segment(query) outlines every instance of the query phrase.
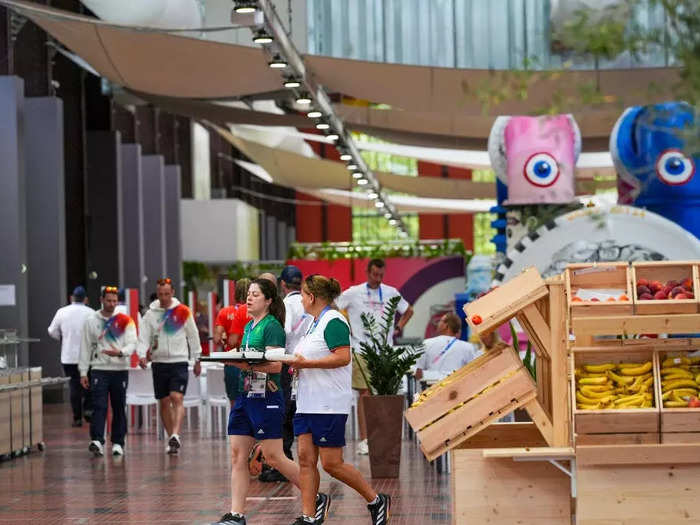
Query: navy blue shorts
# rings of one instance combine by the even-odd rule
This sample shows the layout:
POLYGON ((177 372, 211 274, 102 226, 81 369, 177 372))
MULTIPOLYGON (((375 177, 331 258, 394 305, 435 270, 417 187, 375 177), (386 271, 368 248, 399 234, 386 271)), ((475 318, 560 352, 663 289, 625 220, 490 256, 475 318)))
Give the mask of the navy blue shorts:
POLYGON ((347 414, 302 414, 298 413, 294 416, 293 423, 295 436, 311 433, 313 444, 319 447, 329 447, 336 448, 345 446, 345 426, 347 419, 347 414))
POLYGON ((282 391, 268 392, 265 398, 249 398, 243 393, 237 398, 229 414, 228 435, 240 435, 253 437, 257 440, 274 439, 281 439, 285 408, 285 403, 282 391))
POLYGON ((172 363, 160 363, 154 362, 152 365, 152 371, 155 399, 162 399, 169 396, 171 392, 177 392, 185 395, 189 377, 188 366, 188 362, 172 363))

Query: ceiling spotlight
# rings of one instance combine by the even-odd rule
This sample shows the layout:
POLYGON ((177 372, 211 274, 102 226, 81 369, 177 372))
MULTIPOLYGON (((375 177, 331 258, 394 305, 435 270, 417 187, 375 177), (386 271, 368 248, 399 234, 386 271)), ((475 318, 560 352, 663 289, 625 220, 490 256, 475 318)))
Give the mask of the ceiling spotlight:
POLYGON ((347 161, 352 160, 352 155, 348 153, 342 153, 340 156, 340 160, 343 161, 347 161))
POLYGON ((379 200, 375 202, 375 207, 379 208, 383 208, 385 205, 385 203, 381 200, 379 200))
POLYGON ((252 13, 257 10, 257 2, 253 1, 245 0, 234 0, 234 10, 236 13, 243 14, 252 13))
POLYGON ((363 176, 364 178, 364 173, 360 171, 357 171, 353 173, 352 176, 354 179, 361 179, 363 176))
POLYGON ((312 100, 307 92, 301 92, 297 98, 296 99, 296 103, 302 105, 307 105, 311 104, 312 100))
POLYGON ((332 140, 330 141, 335 141, 339 139, 339 135, 336 133, 333 132, 326 135, 327 139, 332 140))
POLYGON ((392 218, 392 219, 389 220, 389 224, 393 226, 397 224, 397 220, 392 218))
POLYGON ((392 214, 390 212, 386 212, 384 215, 384 218, 388 219, 392 219, 392 214))
POLYGON ((355 164, 348 164, 347 167, 348 170, 353 171, 358 169, 358 166, 355 164))
POLYGON ((317 110, 313 110, 307 113, 307 117, 312 118, 319 118, 323 116, 323 114, 321 111, 317 110))
POLYGON ((366 178, 362 178, 357 181, 357 184, 361 186, 367 185, 369 182, 366 178))
POLYGON ((372 191, 367 194, 367 196, 368 198, 374 200, 372 199, 376 199, 378 196, 379 195, 375 192, 372 191))
POLYGON ((253 38, 253 42, 257 44, 269 44, 274 40, 272 35, 267 32, 264 28, 260 28, 255 34, 253 38))
POLYGON ((286 68, 288 66, 287 62, 283 59, 279 53, 278 53, 273 56, 272 60, 268 62, 268 66, 271 68, 276 69, 286 68))
POLYGON ((330 125, 326 122, 321 121, 317 123, 315 127, 320 130, 325 130, 330 129, 330 125))
POLYGON ((301 83, 297 78, 293 77, 287 77, 285 80, 284 84, 283 84, 285 88, 296 88, 301 87, 301 83))

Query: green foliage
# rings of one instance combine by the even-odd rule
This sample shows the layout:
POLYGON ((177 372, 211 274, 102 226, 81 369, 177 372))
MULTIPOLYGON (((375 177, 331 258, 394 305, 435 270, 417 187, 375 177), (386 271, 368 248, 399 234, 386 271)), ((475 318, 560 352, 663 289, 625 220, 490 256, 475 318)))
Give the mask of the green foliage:
POLYGON ((355 243, 332 243, 326 242, 318 244, 309 244, 293 243, 288 253, 288 259, 306 259, 335 261, 339 259, 362 258, 420 257, 431 258, 452 255, 460 255, 464 257, 467 263, 473 253, 466 250, 463 243, 460 239, 445 239, 430 241, 415 241, 411 240, 403 241, 355 243))
POLYGON ((374 316, 361 313, 361 319, 368 341, 360 343, 360 355, 364 358, 367 370, 366 380, 372 393, 378 395, 396 395, 401 384, 403 377, 409 372, 420 356, 424 353, 422 345, 418 346, 395 347, 387 343, 388 337, 394 328, 394 320, 399 302, 401 298, 397 296, 390 299, 384 309, 381 321, 378 325, 374 316))
MULTIPOLYGON (((536 380, 536 374, 535 357, 532 351, 532 345, 529 339, 526 348, 526 353, 523 359, 523 363, 526 368, 530 373, 532 377, 536 380)), ((513 343, 512 344, 514 349, 519 352, 520 345, 518 335, 513 323, 509 322, 510 329, 513 343)))

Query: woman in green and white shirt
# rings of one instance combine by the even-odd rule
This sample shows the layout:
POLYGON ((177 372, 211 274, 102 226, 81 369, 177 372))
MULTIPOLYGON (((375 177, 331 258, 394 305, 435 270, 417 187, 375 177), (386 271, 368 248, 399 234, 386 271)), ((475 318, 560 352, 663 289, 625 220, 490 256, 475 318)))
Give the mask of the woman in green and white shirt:
POLYGON ((319 275, 311 275, 304 280, 302 287, 302 304, 306 312, 315 318, 294 351, 295 360, 289 364, 297 371, 296 390, 297 411, 294 420, 294 432, 298 439, 298 452, 303 515, 295 521, 295 525, 314 523, 314 497, 318 491, 320 479, 317 464, 320 455, 323 468, 332 476, 353 488, 367 501, 374 525, 385 525, 388 521, 390 506, 390 497, 384 494, 377 494, 355 467, 343 461, 343 448, 345 444, 345 424, 352 405, 350 334, 349 326, 342 314, 332 307, 333 302, 342 292, 337 280, 319 275))

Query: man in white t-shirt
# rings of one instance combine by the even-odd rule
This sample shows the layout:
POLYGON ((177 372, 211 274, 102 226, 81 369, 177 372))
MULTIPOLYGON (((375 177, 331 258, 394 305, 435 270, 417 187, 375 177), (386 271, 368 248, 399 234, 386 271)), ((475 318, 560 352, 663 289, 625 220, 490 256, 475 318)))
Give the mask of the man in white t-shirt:
MULTIPOLYGON (((402 297, 397 289, 382 282, 385 274, 385 262, 381 259, 371 259, 367 267, 367 282, 347 288, 336 301, 337 308, 346 312, 351 330, 351 345, 356 355, 360 350, 360 343, 367 339, 361 318, 362 313, 372 314, 377 322, 381 322, 384 309, 390 299, 397 296, 402 297)), ((353 357, 352 376, 352 388, 358 391, 360 397, 368 395, 369 391, 362 372, 367 376, 367 370, 363 360, 359 358, 353 357)), ((401 298, 397 310, 401 316, 396 324, 396 328, 388 333, 388 343, 393 344, 394 337, 398 335, 413 315, 413 308, 405 299, 401 298)), ((359 454, 367 454, 366 425, 362 403, 358 403, 358 412, 360 440, 357 450, 359 454)))
POLYGON ((87 304, 86 291, 83 286, 78 286, 73 291, 71 298, 71 304, 58 309, 48 329, 49 335, 53 338, 61 341, 61 362, 66 376, 70 377, 70 398, 73 415, 73 427, 81 427, 83 415, 88 422, 92 413, 92 409, 90 392, 82 388, 80 384, 80 376, 78 365, 84 324, 86 319, 95 312, 87 304))
POLYGON ((479 355, 477 348, 472 344, 459 339, 461 328, 461 320, 455 313, 446 313, 440 319, 437 326, 438 336, 424 340, 424 354, 417 360, 415 376, 417 380, 439 380, 467 364, 479 355))

